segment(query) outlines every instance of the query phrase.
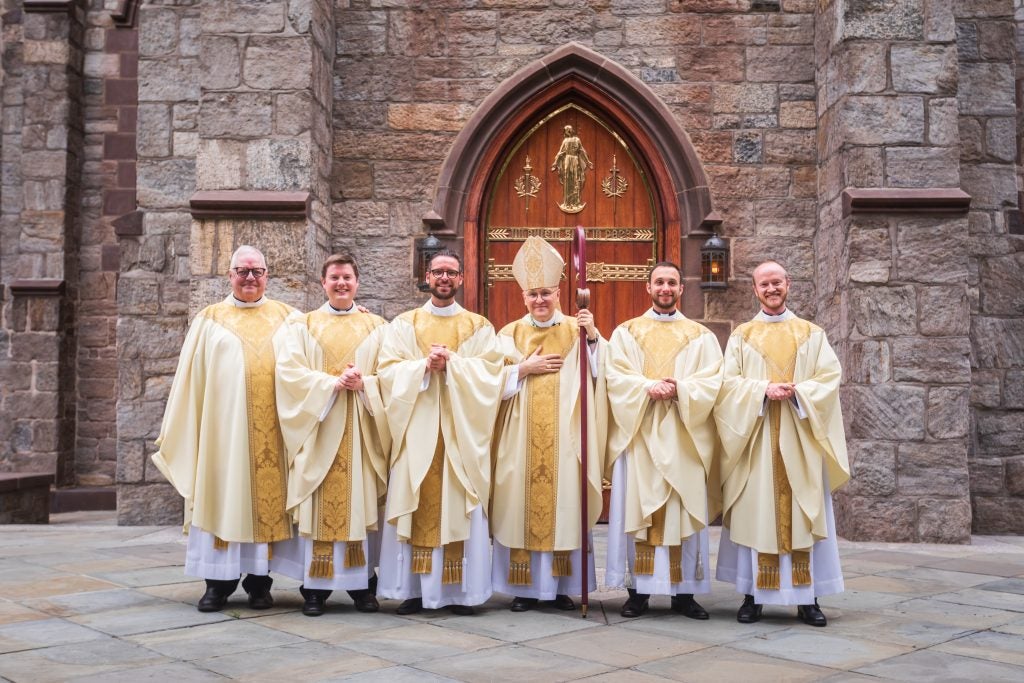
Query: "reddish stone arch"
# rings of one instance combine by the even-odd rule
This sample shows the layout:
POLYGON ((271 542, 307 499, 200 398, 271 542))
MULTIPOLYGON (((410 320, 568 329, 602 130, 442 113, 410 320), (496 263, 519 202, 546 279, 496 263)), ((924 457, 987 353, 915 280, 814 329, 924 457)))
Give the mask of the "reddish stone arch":
MULTIPOLYGON (((506 80, 483 102, 459 134, 442 167, 432 211, 422 219, 431 232, 461 243, 467 273, 479 273, 478 232, 485 188, 498 159, 525 124, 544 111, 565 102, 578 101, 598 111, 627 133, 648 165, 651 181, 661 202, 658 210, 665 228, 667 258, 680 260, 680 239, 688 233, 718 222, 712 211, 711 193, 701 164, 688 136, 665 105, 647 86, 624 67, 577 43, 569 43, 527 66, 506 80)), ((465 304, 475 310, 479 305, 479 283, 475 277, 467 281, 465 304)))

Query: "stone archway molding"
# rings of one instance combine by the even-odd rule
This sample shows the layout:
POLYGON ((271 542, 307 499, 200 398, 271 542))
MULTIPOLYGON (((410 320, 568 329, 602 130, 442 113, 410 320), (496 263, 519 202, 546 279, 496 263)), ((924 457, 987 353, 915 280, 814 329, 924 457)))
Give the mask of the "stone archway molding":
POLYGON ((441 169, 432 210, 423 217, 423 223, 430 231, 444 235, 459 235, 466 219, 467 201, 484 166, 484 158, 510 119, 547 90, 567 81, 583 82, 607 94, 636 122, 658 150, 671 181, 681 223, 692 230, 719 224, 721 219, 713 212, 709 185, 698 156, 687 135, 668 108, 647 85, 619 64, 576 42, 570 42, 528 65, 507 79, 483 101, 457 137, 441 169))

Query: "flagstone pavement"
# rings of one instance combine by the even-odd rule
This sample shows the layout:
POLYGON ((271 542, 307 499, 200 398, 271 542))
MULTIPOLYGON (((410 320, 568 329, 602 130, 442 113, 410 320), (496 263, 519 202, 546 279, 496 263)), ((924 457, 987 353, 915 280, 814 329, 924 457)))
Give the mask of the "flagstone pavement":
MULTIPOLYGON (((357 614, 346 594, 333 594, 324 617, 303 617, 296 582, 275 577, 273 610, 250 611, 240 590, 222 613, 203 614, 194 609, 203 584, 183 575, 184 545, 179 529, 166 527, 116 527, 111 512, 52 515, 50 526, 0 526, 0 679, 14 681, 210 681, 226 679, 281 681, 331 680, 430 681, 651 681, 655 680, 706 681, 1024 681, 1024 537, 975 537, 971 545, 953 546, 840 542, 847 592, 820 600, 830 623, 825 629, 796 622, 793 608, 766 607, 762 622, 745 626, 734 619, 740 599, 729 585, 714 581, 712 594, 699 599, 712 615, 708 622, 691 621, 670 611, 667 597, 655 597, 646 616, 628 621, 619 615, 625 591, 593 592, 588 618, 547 609, 517 614, 508 611, 508 596, 496 596, 471 617, 457 617, 442 609, 405 617, 394 615, 395 601, 383 601, 379 614, 357 614)), ((604 526, 595 538, 600 576, 604 545, 604 526)))

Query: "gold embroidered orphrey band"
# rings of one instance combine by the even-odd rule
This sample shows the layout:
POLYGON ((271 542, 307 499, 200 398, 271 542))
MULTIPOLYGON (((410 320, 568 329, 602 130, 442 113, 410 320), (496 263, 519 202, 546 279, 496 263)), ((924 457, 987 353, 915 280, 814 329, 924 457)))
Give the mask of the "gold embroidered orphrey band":
MULTIPOLYGON (((635 281, 646 282, 651 268, 654 264, 654 259, 647 259, 644 264, 615 264, 600 262, 587 262, 587 281, 592 282, 623 281, 635 281)), ((514 280, 511 264, 496 264, 493 259, 488 259, 487 268, 487 279, 489 283, 514 280)))

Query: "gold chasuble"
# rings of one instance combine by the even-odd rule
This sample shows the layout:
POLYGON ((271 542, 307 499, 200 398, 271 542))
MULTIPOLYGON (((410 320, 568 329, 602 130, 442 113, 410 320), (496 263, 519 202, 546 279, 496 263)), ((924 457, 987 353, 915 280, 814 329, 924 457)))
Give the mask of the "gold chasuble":
POLYGON ((829 484, 833 490, 849 480, 849 471, 839 398, 841 369, 822 329, 788 312, 779 323, 759 317, 734 329, 726 351, 724 383, 715 414, 723 449, 721 473, 723 484, 724 524, 734 542, 758 552, 757 588, 773 590, 780 589, 779 554, 792 554, 792 585, 810 585, 810 547, 827 534, 822 468, 826 465, 829 484), (765 400, 768 383, 795 382, 797 400, 783 401, 765 400))
MULTIPOLYGON (((505 374, 541 346, 544 354, 558 353, 565 360, 559 372, 527 376, 520 390, 502 404, 493 450, 493 490, 490 519, 493 538, 510 549, 509 583, 515 585, 532 584, 531 551, 555 552, 552 576, 571 576, 570 551, 580 548, 580 351, 578 322, 572 317, 561 317, 556 324, 546 327, 533 326, 529 315, 504 327, 498 336, 509 367, 505 374)), ((588 482, 588 523, 591 528, 601 513, 601 480, 608 416, 603 372, 599 365, 598 375, 588 388, 588 482)), ((599 340, 599 355, 607 342, 599 340)))
POLYGON ((482 504, 486 510, 490 488, 489 456, 491 435, 500 399, 502 357, 493 330, 487 320, 454 304, 453 315, 437 315, 425 307, 403 313, 390 323, 380 353, 378 373, 392 440, 387 522, 395 525, 398 539, 413 546, 413 572, 430 574, 432 548, 444 547, 443 583, 462 582, 462 542, 469 538, 471 512, 482 504), (450 353, 445 372, 427 372, 426 361, 432 344, 444 344, 450 353))
POLYGON ((275 401, 275 360, 286 339, 285 318, 294 310, 288 305, 264 298, 257 306, 237 306, 230 297, 201 311, 193 321, 183 345, 157 443, 159 451, 151 457, 156 466, 185 499, 185 530, 192 524, 216 536, 218 545, 230 542, 266 543, 291 538, 291 523, 286 511, 286 457, 275 401))
POLYGON ((387 478, 386 463, 390 440, 376 373, 377 356, 386 323, 381 317, 369 313, 333 314, 326 303, 322 308, 304 315, 296 313, 288 318, 289 340, 278 362, 278 406, 289 462, 288 508, 298 525, 300 535, 313 539, 313 559, 309 571, 311 577, 328 578, 334 576, 333 543, 346 541, 345 567, 366 565, 361 545, 369 530, 376 530, 378 505, 385 491, 387 478), (351 362, 363 373, 363 392, 335 391, 336 379, 351 362))
POLYGON ((682 541, 703 529, 718 513, 716 447, 716 436, 711 414, 721 385, 722 355, 716 336, 705 327, 678 314, 673 318, 658 320, 650 313, 619 325, 610 340, 607 376, 609 402, 615 423, 609 439, 609 462, 606 468, 609 477, 615 457, 624 452, 629 452, 624 531, 634 537, 636 554, 633 573, 653 575, 656 546, 668 546, 671 582, 676 583, 691 579, 703 580, 703 564, 699 552, 694 576, 684 576, 682 565, 682 541), (646 392, 657 381, 674 377, 678 396, 673 400, 653 401, 646 392))

